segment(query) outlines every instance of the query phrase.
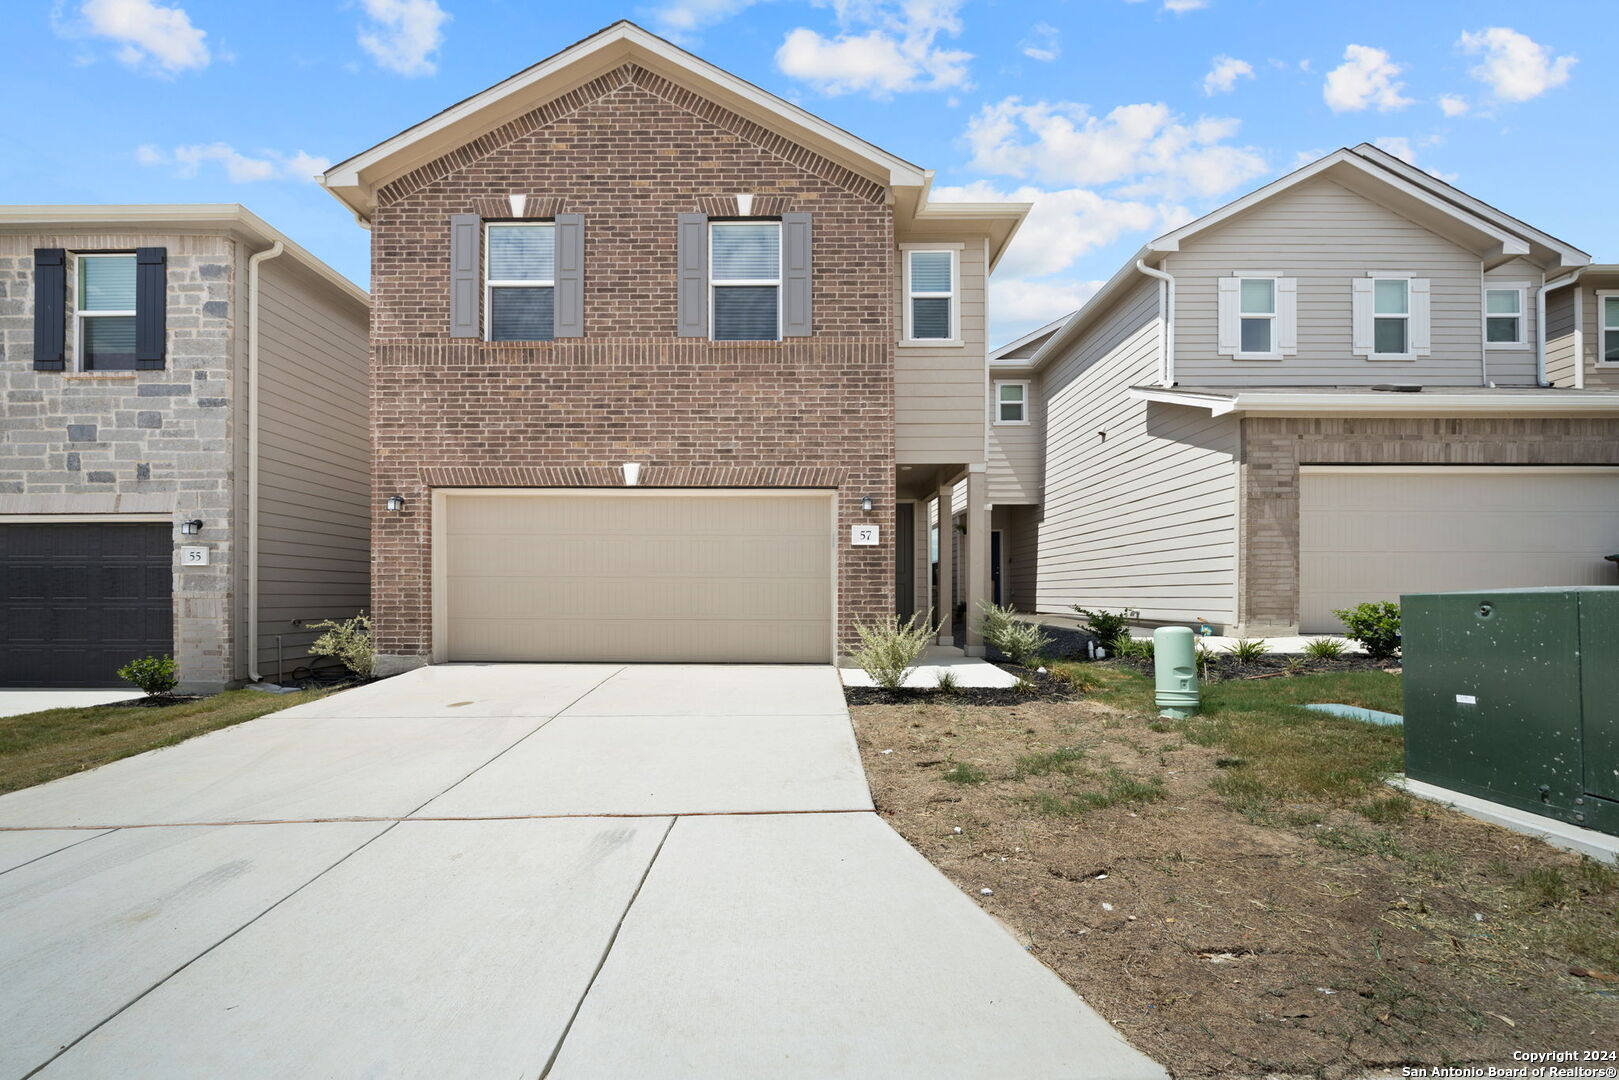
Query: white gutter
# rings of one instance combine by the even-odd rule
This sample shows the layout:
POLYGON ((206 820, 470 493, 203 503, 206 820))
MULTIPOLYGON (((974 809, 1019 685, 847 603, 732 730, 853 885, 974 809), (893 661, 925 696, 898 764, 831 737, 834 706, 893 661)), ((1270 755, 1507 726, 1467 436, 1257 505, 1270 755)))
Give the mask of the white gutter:
MULTIPOLYGON (((1541 386, 1548 386, 1545 364, 1546 336, 1546 292, 1578 282, 1584 268, 1579 268, 1565 278, 1550 283, 1546 282, 1543 274, 1542 286, 1537 293, 1536 309, 1537 321, 1536 362, 1537 384, 1541 386)), ((1584 365, 1583 342, 1576 341, 1576 388, 1583 385, 1582 373, 1584 365)))
POLYGON ((258 668, 259 646, 259 599, 260 417, 259 307, 260 264, 283 254, 284 246, 278 239, 271 248, 250 255, 248 271, 248 341, 247 345, 249 412, 248 424, 247 585, 247 639, 249 679, 253 682, 263 681, 258 668))
POLYGON ((1173 319, 1175 299, 1175 279, 1167 272, 1148 266, 1143 258, 1138 258, 1134 264, 1137 270, 1160 281, 1160 328, 1161 384, 1166 387, 1173 386, 1175 381, 1173 319))

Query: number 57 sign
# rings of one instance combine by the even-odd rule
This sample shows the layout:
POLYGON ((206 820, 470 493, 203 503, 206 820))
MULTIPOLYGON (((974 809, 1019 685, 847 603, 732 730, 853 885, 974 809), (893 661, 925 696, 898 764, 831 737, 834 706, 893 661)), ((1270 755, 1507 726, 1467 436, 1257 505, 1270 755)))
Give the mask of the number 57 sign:
POLYGON ((875 525, 856 525, 851 527, 851 546, 873 546, 879 544, 879 527, 875 525))

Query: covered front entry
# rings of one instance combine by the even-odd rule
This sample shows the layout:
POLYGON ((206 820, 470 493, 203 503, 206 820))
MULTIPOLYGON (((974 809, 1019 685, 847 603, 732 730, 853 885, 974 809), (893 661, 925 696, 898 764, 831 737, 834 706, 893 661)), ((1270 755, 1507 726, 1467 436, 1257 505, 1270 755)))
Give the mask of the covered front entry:
POLYGON ((1331 612, 1366 601, 1397 600, 1402 593, 1548 586, 1611 585, 1619 581, 1619 572, 1605 557, 1619 552, 1619 467, 1457 466, 1303 466, 1300 471, 1300 631, 1307 633, 1341 633, 1342 625, 1331 612))
POLYGON ((134 658, 173 652, 173 543, 169 523, 0 523, 0 686, 54 688, 122 686, 116 669, 134 658))
POLYGON ((823 663, 833 660, 834 584, 833 493, 827 490, 605 489, 441 489, 435 493, 434 656, 439 661, 600 661, 823 663))

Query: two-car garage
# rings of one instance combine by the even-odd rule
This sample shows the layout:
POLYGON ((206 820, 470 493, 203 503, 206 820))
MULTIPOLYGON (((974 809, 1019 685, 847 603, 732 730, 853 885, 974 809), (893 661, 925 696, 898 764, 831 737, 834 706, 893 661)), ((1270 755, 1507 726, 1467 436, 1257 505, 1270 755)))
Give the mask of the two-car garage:
POLYGON ((440 489, 434 492, 434 658, 441 661, 829 662, 833 655, 834 581, 833 492, 822 489, 647 489, 440 489))
POLYGON ((1604 558, 1619 552, 1619 466, 1301 466, 1299 477, 1300 628, 1303 633, 1336 633, 1343 629, 1332 611, 1370 600, 1397 600, 1402 593, 1525 587, 1616 584, 1619 568, 1604 558))

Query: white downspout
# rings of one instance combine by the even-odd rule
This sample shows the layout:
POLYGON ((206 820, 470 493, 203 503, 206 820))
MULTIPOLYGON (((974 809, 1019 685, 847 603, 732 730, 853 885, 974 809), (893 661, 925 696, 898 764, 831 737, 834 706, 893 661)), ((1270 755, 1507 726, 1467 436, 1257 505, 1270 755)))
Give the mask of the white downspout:
MULTIPOLYGON (((1543 387, 1548 385, 1545 366, 1546 330, 1546 292, 1576 283, 1584 271, 1581 267, 1567 277, 1547 284, 1543 273, 1541 286, 1537 293, 1536 307, 1537 325, 1536 352, 1537 385, 1543 387)), ((1577 389, 1583 382, 1583 343, 1577 339, 1575 379, 1577 389)))
POLYGON ((1174 346, 1173 322, 1175 306, 1175 279, 1165 271, 1148 266, 1143 259, 1137 259, 1135 265, 1139 271, 1160 281, 1161 316, 1160 333, 1160 349, 1162 360, 1162 385, 1167 387, 1175 385, 1174 346))
POLYGON ((249 412, 248 420, 247 587, 247 640, 249 679, 253 682, 263 681, 259 669, 259 572, 260 524, 259 520, 260 416, 259 308, 260 264, 281 255, 285 245, 278 239, 271 248, 250 255, 248 273, 248 341, 247 345, 249 412))

